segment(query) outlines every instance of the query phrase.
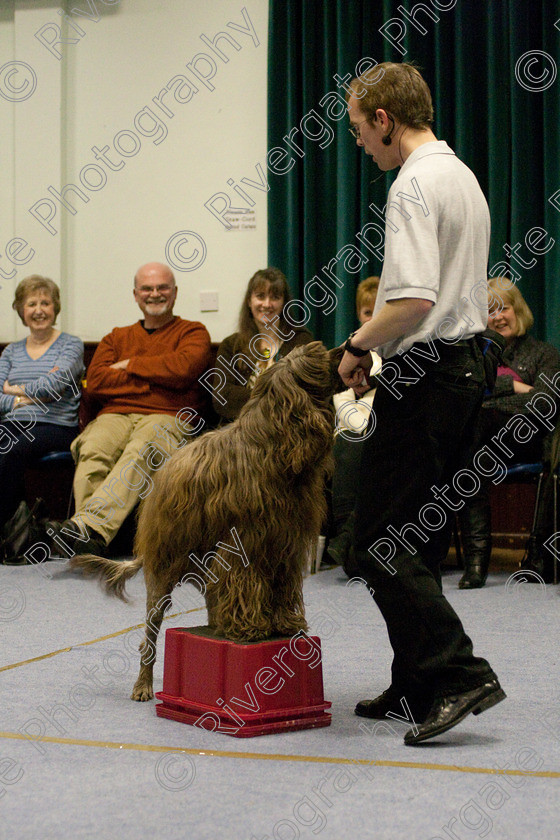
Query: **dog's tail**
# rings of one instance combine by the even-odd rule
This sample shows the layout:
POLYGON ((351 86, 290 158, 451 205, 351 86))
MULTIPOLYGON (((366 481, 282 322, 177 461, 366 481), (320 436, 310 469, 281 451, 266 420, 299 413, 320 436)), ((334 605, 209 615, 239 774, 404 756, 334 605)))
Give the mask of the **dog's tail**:
POLYGON ((107 593, 115 595, 125 602, 129 601, 125 591, 125 585, 127 580, 137 574, 143 564, 142 558, 128 561, 115 561, 91 554, 75 555, 70 560, 70 566, 74 569, 80 569, 84 574, 98 578, 102 583, 107 593))

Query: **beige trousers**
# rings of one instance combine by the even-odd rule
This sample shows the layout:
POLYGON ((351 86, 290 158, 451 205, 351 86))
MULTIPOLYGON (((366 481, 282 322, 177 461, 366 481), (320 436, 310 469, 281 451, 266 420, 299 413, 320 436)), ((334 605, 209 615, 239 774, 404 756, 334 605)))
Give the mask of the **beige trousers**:
POLYGON ((71 451, 76 467, 73 485, 76 510, 74 515, 80 515, 85 523, 101 535, 108 544, 115 536, 128 515, 139 501, 147 496, 153 487, 153 475, 183 443, 184 433, 177 427, 173 416, 162 414, 102 414, 89 424, 83 432, 72 442, 71 451))

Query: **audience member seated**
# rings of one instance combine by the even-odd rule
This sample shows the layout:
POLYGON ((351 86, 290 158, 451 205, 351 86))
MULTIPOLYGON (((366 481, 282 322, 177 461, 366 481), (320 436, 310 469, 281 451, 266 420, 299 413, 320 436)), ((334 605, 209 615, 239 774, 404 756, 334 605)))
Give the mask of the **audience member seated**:
MULTIPOLYGON (((540 392, 544 392, 556 400, 555 395, 541 377, 545 375, 551 379, 560 369, 560 354, 552 345, 535 339, 527 334, 534 322, 533 316, 518 287, 508 279, 499 277, 489 280, 489 315, 488 326, 501 334, 507 342, 492 395, 484 400, 475 431, 474 453, 489 442, 515 414, 527 416, 526 437, 531 430, 530 439, 523 443, 515 442, 513 430, 502 435, 499 449, 503 454, 502 460, 505 465, 542 459, 543 441, 547 430, 528 409, 528 402, 540 392), (509 456, 504 452, 506 446, 513 454, 509 456)), ((465 562, 465 571, 459 583, 461 589, 481 588, 486 581, 491 553, 491 523, 489 493, 491 482, 490 478, 482 483, 479 493, 467 500, 459 515, 465 562)))
POLYGON ((267 268, 257 271, 250 279, 240 311, 238 331, 224 339, 219 346, 216 367, 218 371, 214 378, 212 398, 214 409, 223 421, 228 422, 235 420, 247 401, 259 375, 265 370, 296 347, 314 340, 308 329, 292 327, 283 316, 283 307, 292 299, 286 276, 277 268, 267 268))
POLYGON ((135 276, 133 294, 144 318, 130 326, 116 328, 100 341, 87 372, 87 392, 102 404, 99 414, 72 443, 71 450, 76 466, 73 488, 77 510, 71 519, 61 523, 46 522, 41 540, 51 546, 53 556, 64 556, 62 545, 69 546, 70 552, 102 554, 138 501, 148 495, 152 486, 152 474, 203 425, 197 414, 204 401, 198 379, 210 362, 210 336, 202 323, 183 319, 173 314, 177 291, 174 276, 168 267, 159 263, 150 263, 141 267, 135 276))
MULTIPOLYGON (((332 520, 328 544, 324 560, 325 565, 332 562, 343 566, 351 577, 354 570, 351 564, 351 549, 355 524, 354 511, 357 488, 357 480, 362 450, 361 443, 366 439, 367 427, 376 390, 375 387, 359 398, 351 388, 333 397, 336 411, 335 443, 333 450, 335 465, 332 482, 332 520)), ((373 276, 362 281, 358 286, 356 293, 356 306, 358 320, 361 326, 372 318, 379 285, 379 277, 373 276)), ((372 351, 373 362, 370 375, 374 375, 381 369, 381 358, 372 351)))
POLYGON ((54 326, 61 308, 59 287, 50 279, 39 275, 30 275, 18 284, 12 305, 29 331, 27 338, 8 344, 0 358, 0 488, 0 530, 13 531, 16 509, 24 497, 24 467, 49 452, 69 450, 71 442, 78 432, 78 413, 83 372, 83 343, 79 338, 60 331, 54 326))

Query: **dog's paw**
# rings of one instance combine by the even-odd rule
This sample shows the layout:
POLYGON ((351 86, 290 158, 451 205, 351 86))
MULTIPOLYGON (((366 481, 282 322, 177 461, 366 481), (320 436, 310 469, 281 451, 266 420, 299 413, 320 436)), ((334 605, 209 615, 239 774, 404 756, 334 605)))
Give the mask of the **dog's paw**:
POLYGON ((143 702, 153 699, 154 695, 152 685, 140 684, 136 683, 134 687, 131 695, 131 699, 136 701, 143 702))

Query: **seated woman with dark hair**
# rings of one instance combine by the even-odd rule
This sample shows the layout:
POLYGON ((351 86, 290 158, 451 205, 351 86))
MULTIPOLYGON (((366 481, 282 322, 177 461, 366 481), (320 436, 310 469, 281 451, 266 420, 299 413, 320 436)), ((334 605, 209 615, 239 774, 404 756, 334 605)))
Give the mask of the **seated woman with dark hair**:
POLYGON ((56 318, 60 311, 60 296, 58 286, 49 279, 36 274, 21 280, 16 289, 13 307, 29 331, 27 338, 8 344, 0 358, 0 487, 0 530, 12 516, 24 495, 23 470, 27 463, 51 451, 69 450, 71 441, 78 433, 78 413, 80 397, 80 384, 83 373, 83 341, 55 328, 56 318))
MULTIPOLYGON (((498 369, 496 383, 492 394, 484 400, 475 431, 474 452, 489 442, 505 425, 514 414, 525 414, 534 428, 531 438, 522 443, 514 441, 512 432, 505 433, 501 439, 504 443, 498 451, 504 452, 504 445, 512 452, 512 456, 503 455, 502 459, 507 467, 515 463, 542 459, 543 441, 548 429, 537 425, 527 407, 528 402, 541 391, 558 400, 543 378, 543 374, 550 379, 560 370, 560 354, 552 345, 535 339, 527 334, 534 322, 533 316, 518 287, 506 278, 497 277, 489 280, 489 315, 488 326, 501 334, 506 342, 501 365, 498 369)), ((467 500, 459 515, 465 562, 465 571, 459 583, 460 590, 484 587, 487 577, 491 552, 491 526, 489 492, 490 483, 490 479, 482 482, 479 492, 467 500)))
POLYGON ((223 420, 229 422, 235 420, 248 399, 259 375, 265 370, 296 347, 311 342, 313 338, 310 332, 304 328, 292 327, 283 316, 284 307, 292 299, 286 276, 278 268, 266 268, 256 272, 250 279, 240 311, 238 331, 224 339, 219 347, 216 366, 223 375, 216 375, 213 390, 213 407, 223 420))

